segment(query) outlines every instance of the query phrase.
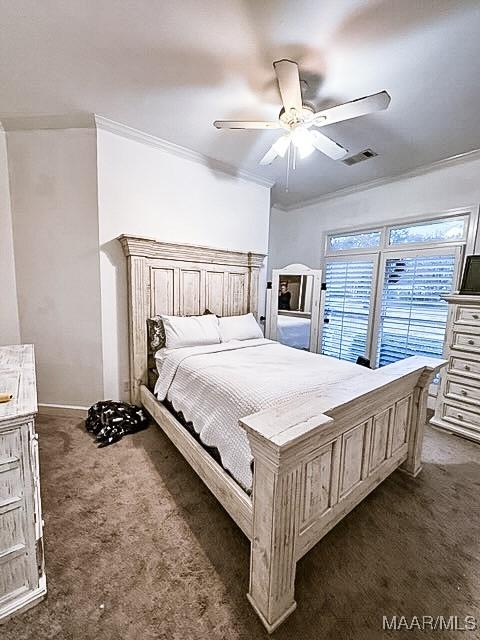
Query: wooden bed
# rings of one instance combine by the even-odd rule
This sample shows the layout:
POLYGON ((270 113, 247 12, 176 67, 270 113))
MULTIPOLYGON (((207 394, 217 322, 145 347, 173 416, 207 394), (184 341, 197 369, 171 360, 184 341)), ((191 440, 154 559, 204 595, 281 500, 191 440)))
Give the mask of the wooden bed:
MULTIPOLYGON (((421 471, 421 454, 429 383, 446 362, 442 360, 416 356, 379 369, 371 375, 332 385, 327 395, 312 394, 279 409, 271 409, 243 418, 241 423, 247 432, 254 460, 253 496, 247 494, 154 396, 147 386, 148 371, 146 319, 157 314, 200 315, 207 309, 222 316, 257 312, 259 274, 265 256, 185 245, 170 244, 144 238, 123 235, 118 238, 128 259, 128 275, 131 401, 143 405, 251 541, 250 584, 247 597, 269 633, 278 627, 295 609, 294 586, 297 561, 384 479, 397 468, 414 477, 421 471)), ((325 589, 328 589, 328 576, 324 576, 325 589)))

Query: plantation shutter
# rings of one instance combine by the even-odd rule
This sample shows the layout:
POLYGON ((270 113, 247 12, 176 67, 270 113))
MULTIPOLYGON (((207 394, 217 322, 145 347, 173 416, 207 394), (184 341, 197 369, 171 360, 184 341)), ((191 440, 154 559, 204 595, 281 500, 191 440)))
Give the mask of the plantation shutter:
POLYGON ((423 355, 435 357, 442 357, 448 306, 441 296, 451 293, 453 288, 455 269, 455 253, 432 255, 418 255, 403 257, 387 258, 385 265, 385 273, 380 314, 380 326, 378 340, 378 366, 382 366, 413 355, 423 355))
POLYGON ((373 302, 372 298, 375 262, 372 258, 327 261, 325 267, 326 289, 324 307, 324 323, 322 335, 322 353, 334 357, 355 362, 358 356, 366 356, 368 347, 370 307, 373 302))

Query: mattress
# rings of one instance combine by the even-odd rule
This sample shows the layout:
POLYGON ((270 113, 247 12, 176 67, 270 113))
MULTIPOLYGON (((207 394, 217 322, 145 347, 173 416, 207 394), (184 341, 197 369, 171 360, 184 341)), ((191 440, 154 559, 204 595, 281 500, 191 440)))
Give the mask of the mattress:
POLYGON ((187 422, 191 422, 202 443, 218 450, 222 464, 244 489, 250 490, 252 485, 251 452, 246 433, 239 423, 240 419, 255 412, 278 405, 308 393, 325 391, 333 384, 359 376, 372 375, 371 371, 357 365, 325 356, 291 348, 263 338, 204 346, 157 351, 156 358, 159 377, 155 387, 155 394, 160 402, 168 401, 176 412, 181 412, 187 422))
POLYGON ((298 317, 283 315, 279 314, 277 320, 277 337, 278 341, 285 345, 299 349, 309 349, 310 341, 310 330, 311 322, 309 318, 298 317))

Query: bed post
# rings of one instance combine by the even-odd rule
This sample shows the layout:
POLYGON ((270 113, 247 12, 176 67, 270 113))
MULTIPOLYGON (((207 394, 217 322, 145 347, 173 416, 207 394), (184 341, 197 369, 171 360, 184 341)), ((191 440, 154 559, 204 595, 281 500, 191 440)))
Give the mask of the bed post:
POLYGON ((415 477, 420 473, 422 469, 421 458, 426 421, 427 403, 430 384, 438 371, 425 368, 414 390, 413 403, 408 440, 408 456, 404 463, 399 468, 410 476, 415 477))
POLYGON ((148 376, 147 345, 147 331, 146 322, 149 303, 149 285, 147 281, 147 269, 146 258, 141 255, 136 246, 134 237, 122 235, 118 239, 121 244, 127 260, 127 288, 128 298, 129 372, 130 401, 135 404, 140 404, 140 386, 147 384, 148 376))
POLYGON ((246 312, 252 312, 254 316, 258 319, 259 295, 259 280, 260 272, 263 266, 264 256, 261 254, 256 254, 249 252, 248 254, 248 283, 246 312))
MULTIPOLYGON (((247 597, 270 634, 295 610, 294 587, 297 560, 299 556, 297 546, 302 515, 305 511, 302 488, 306 459, 314 459, 322 447, 322 427, 333 424, 333 419, 325 415, 316 415, 311 423, 298 420, 296 433, 277 440, 264 435, 266 431, 278 424, 278 412, 274 409, 243 418, 241 422, 247 432, 254 460, 253 509, 253 523, 251 543, 250 578, 249 592, 247 597)), ((279 408, 280 413, 285 417, 285 412, 279 408)))
POLYGON ((295 545, 298 531, 298 518, 301 465, 288 456, 289 460, 285 460, 277 446, 250 433, 250 441, 255 467, 253 493, 253 532, 251 545, 250 580, 248 598, 269 633, 273 632, 296 607, 294 596, 294 588, 296 565, 295 545))

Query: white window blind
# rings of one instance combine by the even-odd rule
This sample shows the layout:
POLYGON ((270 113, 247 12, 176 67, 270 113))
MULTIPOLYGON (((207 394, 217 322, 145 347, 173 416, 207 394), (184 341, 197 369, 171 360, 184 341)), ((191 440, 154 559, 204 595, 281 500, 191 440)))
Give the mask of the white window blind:
POLYGON ((455 255, 451 253, 444 255, 417 255, 409 257, 388 258, 385 263, 385 273, 380 314, 380 327, 378 339, 378 366, 382 366, 413 355, 424 355, 441 358, 443 347, 448 304, 440 297, 452 292, 455 269, 455 255))
POLYGON ((324 324, 322 336, 322 353, 334 357, 355 362, 358 356, 366 356, 369 331, 369 319, 374 273, 374 262, 371 260, 327 261, 325 268, 326 287, 324 313, 324 324))

